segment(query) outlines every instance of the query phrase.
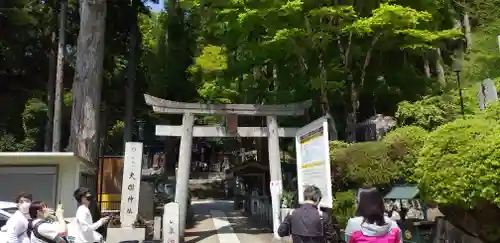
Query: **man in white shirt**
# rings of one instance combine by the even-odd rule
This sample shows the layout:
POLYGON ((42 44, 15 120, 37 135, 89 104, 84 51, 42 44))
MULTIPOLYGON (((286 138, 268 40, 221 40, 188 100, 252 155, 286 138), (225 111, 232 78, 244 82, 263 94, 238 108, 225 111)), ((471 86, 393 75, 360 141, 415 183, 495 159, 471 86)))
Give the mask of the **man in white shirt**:
POLYGON ((27 235, 28 221, 30 217, 29 212, 30 205, 32 201, 32 195, 27 193, 22 193, 16 198, 16 202, 19 210, 18 210, 10 217, 5 226, 7 234, 7 243, 28 243, 31 241, 27 235))
POLYGON ((102 235, 94 231, 109 221, 109 217, 105 217, 98 220, 97 222, 93 223, 92 215, 88 207, 90 203, 94 198, 89 189, 84 187, 81 187, 74 191, 74 197, 78 204, 78 208, 76 214, 76 223, 74 239, 75 237, 75 243, 91 243, 100 242, 102 239, 102 235))

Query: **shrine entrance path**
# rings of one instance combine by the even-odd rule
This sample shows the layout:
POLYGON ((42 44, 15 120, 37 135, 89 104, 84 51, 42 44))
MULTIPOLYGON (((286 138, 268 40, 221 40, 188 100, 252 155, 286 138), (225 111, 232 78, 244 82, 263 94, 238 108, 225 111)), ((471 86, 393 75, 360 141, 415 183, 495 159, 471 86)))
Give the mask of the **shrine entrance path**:
POLYGON ((259 224, 244 215, 238 210, 233 210, 233 201, 223 200, 205 200, 201 201, 192 201, 192 208, 195 214, 195 223, 194 227, 185 229, 185 243, 265 243, 274 242, 272 232, 269 228, 259 224))

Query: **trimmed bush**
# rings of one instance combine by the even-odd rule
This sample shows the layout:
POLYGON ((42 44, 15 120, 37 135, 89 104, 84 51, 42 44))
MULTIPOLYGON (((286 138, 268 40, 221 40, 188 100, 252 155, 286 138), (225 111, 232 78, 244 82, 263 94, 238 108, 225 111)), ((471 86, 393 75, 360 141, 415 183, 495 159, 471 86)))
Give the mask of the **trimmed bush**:
POLYGON ((419 183, 422 198, 439 203, 442 211, 453 223, 462 227, 471 233, 476 234, 486 242, 500 242, 500 223, 498 219, 500 215, 500 142, 500 125, 497 121, 479 116, 475 119, 464 120, 460 119, 442 126, 430 134, 425 142, 415 169, 415 176, 420 178, 419 183))
POLYGON ((422 196, 437 203, 459 205, 472 208, 480 202, 485 201, 493 203, 500 207, 500 133, 499 135, 500 125, 493 120, 481 119, 472 119, 464 120, 460 119, 442 126, 430 134, 425 143, 415 168, 415 176, 419 177, 422 196))
POLYGON ((331 150, 332 175, 338 183, 348 184, 352 183, 361 186, 369 186, 387 184, 397 180, 402 175, 401 164, 393 162, 389 155, 389 147, 383 142, 377 141, 375 142, 368 142, 351 144, 344 147, 341 145, 336 149, 331 150))
POLYGON ((428 134, 428 132, 422 128, 417 126, 405 126, 396 129, 390 132, 384 137, 382 141, 386 143, 389 148, 389 154, 392 160, 396 163, 402 164, 404 168, 403 171, 405 179, 412 182, 414 181, 413 175, 414 173, 414 167, 418 159, 419 153, 424 144, 424 142, 428 134))

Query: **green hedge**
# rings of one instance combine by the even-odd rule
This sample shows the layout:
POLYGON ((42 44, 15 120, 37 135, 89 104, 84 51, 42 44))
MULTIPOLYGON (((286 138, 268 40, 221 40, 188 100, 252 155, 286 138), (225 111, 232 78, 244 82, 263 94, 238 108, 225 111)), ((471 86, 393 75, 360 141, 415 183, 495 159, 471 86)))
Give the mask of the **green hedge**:
POLYGON ((420 157, 415 168, 415 176, 420 178, 419 183, 421 188, 422 196, 437 203, 459 205, 467 207, 474 207, 478 202, 487 201, 500 206, 500 125, 494 120, 490 120, 480 117, 476 119, 457 120, 440 127, 429 135, 420 153, 420 157))
POLYGON ((393 162, 389 156, 388 146, 382 142, 365 142, 352 144, 344 148, 339 148, 332 151, 331 158, 333 176, 336 181, 340 180, 340 183, 349 184, 353 184, 361 186, 368 186, 391 183, 401 175, 400 165, 393 162))
POLYGON ((350 144, 336 141, 330 143, 330 157, 332 166, 333 176, 337 183, 352 184, 360 186, 369 186, 390 184, 404 176, 409 177, 413 172, 413 167, 417 159, 418 152, 424 143, 427 133, 424 129, 414 126, 408 126, 396 129, 388 133, 382 141, 367 142, 350 144))
POLYGON ((405 127, 398 128, 388 133, 383 139, 383 140, 389 148, 390 156, 394 162, 403 165, 402 174, 405 178, 407 182, 415 182, 414 173, 414 168, 420 151, 423 146, 428 134, 428 132, 422 128, 417 126, 403 126, 405 127))

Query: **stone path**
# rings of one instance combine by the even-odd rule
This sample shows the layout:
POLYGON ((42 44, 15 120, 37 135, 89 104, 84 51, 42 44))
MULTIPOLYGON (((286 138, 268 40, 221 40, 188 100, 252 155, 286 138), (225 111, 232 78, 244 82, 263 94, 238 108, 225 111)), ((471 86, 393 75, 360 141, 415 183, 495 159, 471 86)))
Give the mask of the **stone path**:
POLYGON ((272 233, 269 228, 254 221, 242 215, 242 213, 233 209, 233 202, 222 200, 207 200, 203 201, 193 201, 192 205, 195 215, 196 223, 192 229, 186 229, 185 236, 185 243, 264 243, 277 242, 273 238, 272 233))

